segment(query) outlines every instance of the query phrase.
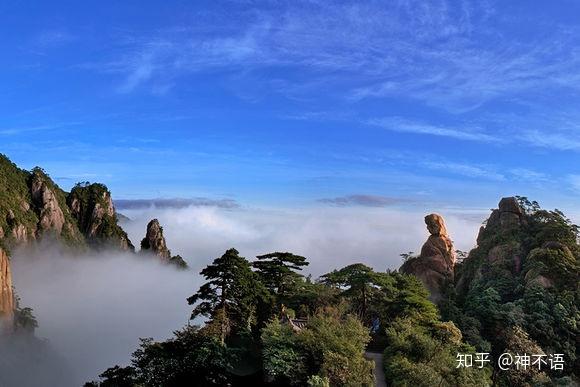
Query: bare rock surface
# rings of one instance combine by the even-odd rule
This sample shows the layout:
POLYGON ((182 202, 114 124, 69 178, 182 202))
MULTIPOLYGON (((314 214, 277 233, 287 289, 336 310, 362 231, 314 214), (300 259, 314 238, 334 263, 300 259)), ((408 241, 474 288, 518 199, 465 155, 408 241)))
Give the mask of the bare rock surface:
POLYGON ((12 283, 12 279, 10 267, 10 262, 8 256, 4 250, 0 247, 0 319, 6 319, 11 317, 13 313, 14 309, 14 297, 12 283))
POLYGON ((456 257, 453 243, 448 234, 443 217, 437 214, 430 214, 425 217, 425 222, 430 235, 424 244, 418 257, 411 258, 402 265, 400 270, 405 273, 417 276, 423 283, 429 291, 431 300, 436 303, 441 301, 443 290, 447 283, 453 281, 454 267, 456 261, 456 257))
POLYGON ((154 254, 164 261, 168 261, 171 257, 170 251, 167 247, 166 241, 163 233, 163 229, 159 223, 158 219, 152 219, 148 224, 145 238, 141 242, 141 252, 154 254))
POLYGON ((32 178, 31 185, 31 196, 34 204, 39 210, 39 232, 54 231, 57 235, 61 234, 65 221, 64 213, 59 204, 55 194, 48 186, 45 180, 40 174, 35 173, 32 178))

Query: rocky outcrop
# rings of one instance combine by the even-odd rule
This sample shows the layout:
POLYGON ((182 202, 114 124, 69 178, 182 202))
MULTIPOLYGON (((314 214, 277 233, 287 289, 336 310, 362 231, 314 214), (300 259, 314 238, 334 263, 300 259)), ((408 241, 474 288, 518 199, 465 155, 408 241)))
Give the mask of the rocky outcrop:
POLYGON ((32 177, 31 184, 31 195, 33 203, 39 210, 39 232, 53 231, 60 236, 65 222, 64 213, 59 204, 55 194, 48 186, 43 176, 39 173, 35 172, 32 177))
POLYGON ((12 285, 12 280, 10 266, 10 262, 8 256, 4 250, 0 247, 0 319, 5 321, 11 319, 15 308, 14 301, 14 297, 12 285))
POLYGON ((520 205, 515 197, 506 197, 501 199, 498 205, 498 209, 493 209, 485 225, 481 227, 477 240, 478 244, 481 244, 482 240, 486 237, 486 233, 508 232, 519 229, 526 222, 525 215, 520 205))
POLYGON ((172 256, 170 251, 167 246, 162 227, 157 219, 153 219, 148 224, 145 238, 141 242, 141 249, 140 253, 154 255, 163 262, 170 264, 180 269, 187 269, 188 265, 180 255, 172 256))
POLYGON ((111 247, 126 251, 134 251, 134 247, 128 237, 125 231, 119 226, 111 195, 105 185, 96 183, 92 184, 84 183, 86 184, 77 184, 70 193, 67 201, 72 215, 89 244, 94 247, 111 247))
POLYGON ((154 254, 164 261, 168 261, 171 257, 170 251, 167 247, 165 238, 163 234, 163 229, 157 219, 152 219, 148 224, 145 238, 141 242, 141 252, 154 254))
POLYGON ((419 256, 408 259, 401 267, 401 272, 414 275, 420 279, 430 293, 430 299, 437 304, 442 298, 442 294, 446 286, 453 282, 454 272, 454 266, 456 261, 456 257, 453 243, 448 234, 443 217, 437 214, 431 214, 425 217, 425 222, 430 235, 422 248, 419 256))

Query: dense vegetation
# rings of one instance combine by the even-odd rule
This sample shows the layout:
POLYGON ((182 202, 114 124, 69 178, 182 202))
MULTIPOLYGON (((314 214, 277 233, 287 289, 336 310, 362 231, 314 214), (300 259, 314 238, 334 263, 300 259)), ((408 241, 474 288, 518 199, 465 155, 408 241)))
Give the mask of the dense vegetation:
POLYGON ((428 300, 428 291, 416 277, 394 272, 377 272, 359 262, 323 275, 316 281, 299 273, 309 263, 305 257, 285 252, 266 253, 251 263, 232 248, 200 272, 207 282, 187 301, 193 306, 192 318, 203 316, 206 320, 202 327, 188 327, 176 333, 173 339, 161 343, 146 338, 134 354, 130 367, 113 367, 102 373, 100 381, 90 382, 87 386, 179 386, 191 383, 202 386, 246 385, 317 386, 372 386, 374 362, 365 359, 365 351, 384 351, 384 370, 389 384, 395 386, 572 385, 577 380, 579 303, 578 276, 578 229, 560 211, 543 211, 536 203, 519 198, 524 213, 518 227, 497 227, 489 223, 482 231, 477 246, 456 268, 456 285, 444 290, 445 299, 438 307, 428 300), (457 355, 488 351, 492 360, 502 353, 562 353, 567 361, 564 370, 518 370, 499 372, 494 361, 480 367, 457 367, 457 355))
MULTIPOLYGON (((199 326, 189 326, 177 331, 172 339, 162 342, 144 339, 128 367, 115 366, 105 371, 91 386, 189 386, 192 380, 199 386, 258 385, 360 386, 372 384, 374 363, 365 358, 365 351, 383 351, 386 379, 393 386, 571 385, 577 382, 580 359, 578 336, 580 320, 579 258, 578 228, 558 210, 548 211, 526 198, 518 198, 521 213, 512 212, 504 223, 495 210, 480 232, 477 246, 455 266, 455 279, 443 291, 444 297, 438 306, 429 301, 427 290, 416 277, 394 272, 377 272, 359 262, 327 273, 315 280, 300 273, 309 263, 305 257, 287 252, 276 252, 258 256, 252 263, 231 248, 200 272, 206 281, 187 301, 193 308, 191 318, 204 323, 199 326), (457 368, 457 353, 487 352, 496 360, 501 353, 563 354, 566 368, 501 372, 494 361, 482 368, 457 368)), ((0 244, 9 246, 15 237, 39 237, 43 210, 30 195, 32 186, 40 181, 53 194, 59 208, 63 209, 64 227, 59 239, 69 245, 101 247, 112 241, 130 243, 112 208, 109 190, 102 184, 78 183, 68 195, 58 187, 42 169, 23 171, 0 154, 0 244)), ((30 309, 17 307, 14 326, 22 333, 33 333, 37 323, 30 309)), ((170 258, 177 266, 186 267, 183 258, 177 256, 170 258)))
POLYGON ((443 323, 439 320, 436 306, 429 301, 427 291, 415 277, 393 272, 379 273, 362 264, 355 264, 327 274, 316 282, 299 274, 299 270, 308 264, 306 258, 289 253, 274 253, 262 256, 252 263, 240 256, 237 250, 231 248, 200 272, 208 281, 187 301, 194 306, 192 317, 204 316, 208 319, 202 328, 186 328, 169 341, 157 343, 150 339, 144 340, 140 349, 135 352, 130 367, 115 366, 102 374, 100 382, 91 382, 93 386, 127 385, 168 386, 184 385, 179 380, 195 380, 197 385, 217 386, 224 385, 310 385, 357 386, 372 385, 374 363, 365 358, 364 353, 371 340, 380 347, 387 346, 386 366, 390 377, 403 382, 417 377, 418 370, 435 380, 457 385, 474 385, 489 380, 490 370, 455 369, 455 350, 473 350, 462 341, 461 333, 452 322, 443 323), (429 353, 410 347, 408 343, 427 345, 429 349, 446 354, 433 360, 429 353), (372 334, 365 321, 380 320, 381 330, 372 334), (197 358, 198 365, 187 362, 197 358))
POLYGON ((469 286, 457 286, 457 294, 450 294, 447 304, 442 308, 443 317, 457 322, 467 341, 482 351, 490 352, 497 357, 507 348, 512 348, 514 342, 520 343, 520 352, 553 354, 558 353, 564 354, 566 368, 562 371, 549 370, 545 373, 497 373, 495 383, 507 385, 554 383, 569 384, 571 371, 580 369, 580 353, 578 347, 578 331, 580 324, 580 309, 578 228, 558 210, 550 211, 544 210, 535 202, 531 202, 526 198, 518 198, 523 212, 521 223, 510 228, 487 226, 480 235, 478 247, 470 252, 469 257, 455 269, 460 281, 469 286))
POLYGON ((78 183, 70 194, 61 189, 42 168, 36 167, 29 171, 20 169, 5 156, 0 153, 0 244, 7 247, 49 237, 56 239, 64 245, 76 249, 85 249, 87 241, 94 247, 111 244, 118 245, 117 240, 128 241, 127 235, 117 224, 117 215, 108 213, 110 193, 104 184, 78 183), (102 218, 95 218, 95 214, 102 215, 102 218), (78 203, 72 208, 73 201, 78 203))
POLYGON ((28 230, 35 230, 38 221, 38 217, 30 208, 29 204, 31 201, 29 183, 31 177, 30 173, 19 168, 5 156, 0 153, 0 239, 7 237, 11 237, 12 231, 17 225, 21 225, 28 230))

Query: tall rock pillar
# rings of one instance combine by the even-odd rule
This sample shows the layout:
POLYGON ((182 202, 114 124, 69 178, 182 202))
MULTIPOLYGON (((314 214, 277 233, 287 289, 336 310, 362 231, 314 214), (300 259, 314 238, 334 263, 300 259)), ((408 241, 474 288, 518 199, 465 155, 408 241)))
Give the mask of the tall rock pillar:
POLYGON ((12 285, 12 281, 9 258, 5 251, 0 247, 0 332, 3 330, 2 323, 11 326, 14 310, 14 297, 12 285))
POLYGON ((417 257, 411 258, 402 265, 400 271, 404 273, 414 275, 420 279, 430 293, 430 298, 433 302, 437 303, 442 300, 444 287, 453 280, 456 257, 455 251, 453 243, 448 234, 443 217, 437 214, 430 214, 425 217, 425 222, 430 235, 422 247, 420 255, 417 257))

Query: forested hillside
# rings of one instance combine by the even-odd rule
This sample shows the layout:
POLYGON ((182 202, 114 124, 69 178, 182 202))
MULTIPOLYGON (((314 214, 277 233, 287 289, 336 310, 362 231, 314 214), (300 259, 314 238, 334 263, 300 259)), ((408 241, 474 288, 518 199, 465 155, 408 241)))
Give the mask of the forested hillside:
MULTIPOLYGON (((455 252, 447 257, 453 272, 432 282, 442 286, 434 303, 422 280, 427 277, 393 271, 378 272, 360 262, 332 271, 315 280, 300 273, 308 264, 307 258, 286 252, 266 254, 250 261, 231 248, 200 272, 207 282, 187 300, 193 307, 192 318, 203 316, 206 323, 177 330, 173 339, 163 342, 144 339, 127 367, 116 366, 105 371, 100 381, 90 382, 86 386, 182 386, 193 380, 204 386, 244 385, 350 386, 373 385, 373 363, 365 357, 365 351, 384 352, 384 367, 387 383, 394 386, 498 386, 573 385, 577 383, 579 302, 578 274, 578 229, 560 211, 546 211, 524 198, 506 198, 482 226, 476 247, 461 261, 456 261, 455 252), (513 363, 510 369, 500 369, 497 359, 505 352, 513 357, 538 355, 546 364, 513 363), (488 360, 468 366, 461 362, 467 356, 488 360)), ((452 246, 442 219, 429 215, 426 220, 431 236, 418 257, 405 257, 418 262, 442 262, 434 254, 444 254, 452 246)))

